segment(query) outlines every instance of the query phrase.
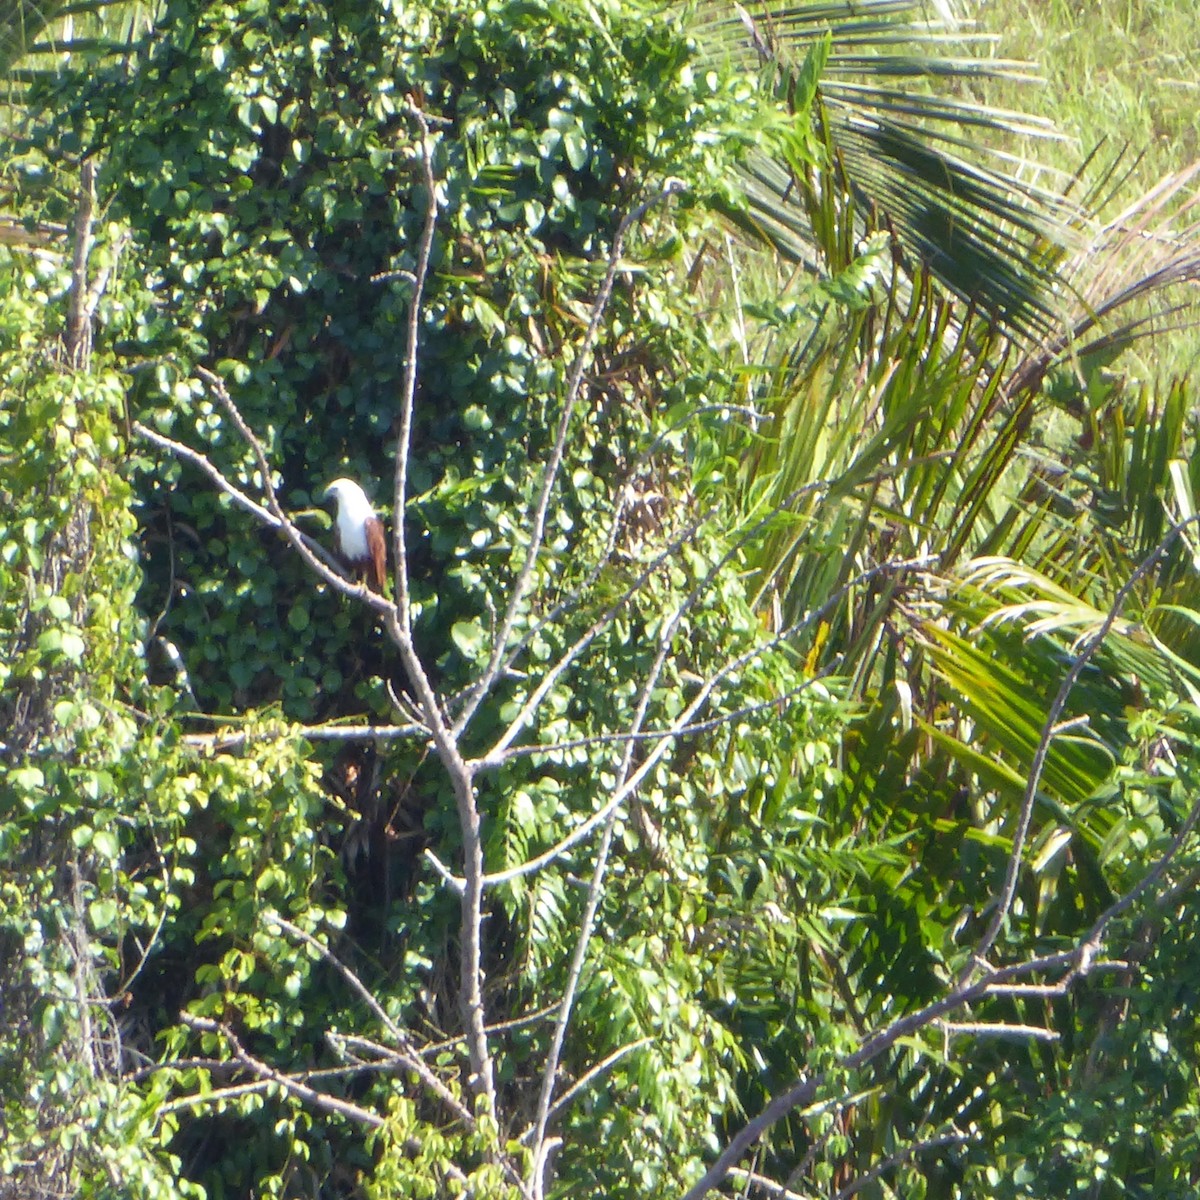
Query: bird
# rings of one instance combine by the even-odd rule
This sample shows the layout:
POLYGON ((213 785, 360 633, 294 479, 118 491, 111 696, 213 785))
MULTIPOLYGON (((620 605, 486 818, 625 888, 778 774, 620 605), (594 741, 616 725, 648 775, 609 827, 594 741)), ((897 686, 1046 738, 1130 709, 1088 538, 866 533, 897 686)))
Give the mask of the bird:
POLYGON ((382 594, 385 590, 386 566, 386 540, 382 523, 376 515, 368 498, 358 483, 346 478, 339 478, 329 484, 324 493, 325 500, 333 496, 337 503, 335 529, 339 552, 357 579, 365 577, 369 588, 382 594))

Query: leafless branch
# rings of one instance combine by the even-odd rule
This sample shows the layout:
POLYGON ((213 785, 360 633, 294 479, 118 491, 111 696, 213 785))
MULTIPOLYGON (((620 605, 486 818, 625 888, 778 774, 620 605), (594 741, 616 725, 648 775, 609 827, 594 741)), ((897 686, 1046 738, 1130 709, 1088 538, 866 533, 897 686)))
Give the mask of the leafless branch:
POLYGON ((594 1082, 628 1054, 649 1044, 654 1040, 650 1037, 644 1037, 621 1046, 587 1071, 553 1103, 547 1115, 547 1122, 553 1122, 567 1109, 574 1099, 588 1089, 594 1082))
POLYGON ((427 195, 427 206, 419 244, 408 318, 394 484, 393 529, 397 603, 385 610, 385 628, 397 647, 435 750, 453 786, 463 844, 463 887, 461 891, 461 932, 460 1005, 467 1036, 471 1069, 470 1088, 487 1101, 488 1111, 497 1117, 493 1062, 486 1034, 481 943, 483 858, 481 828, 472 775, 459 749, 457 736, 446 722, 441 704, 413 643, 405 523, 408 466, 417 381, 421 305, 435 230, 438 207, 436 185, 432 170, 428 123, 423 112, 414 106, 409 110, 421 133, 419 163, 427 195))
MULTIPOLYGON (((616 498, 609 517, 604 546, 582 579, 538 616, 512 644, 506 652, 499 669, 500 676, 513 668, 532 640, 566 613, 577 610, 582 600, 590 591, 614 555, 632 486, 639 472, 665 441, 687 423, 712 412, 736 414, 744 417, 752 426, 763 418, 763 414, 751 407, 728 404, 711 404, 698 407, 657 433, 650 443, 639 451, 614 492, 616 498)), ((641 589, 655 570, 670 561, 716 511, 715 507, 711 513, 697 515, 672 537, 669 543, 647 563, 618 600, 611 605, 586 640, 591 641, 641 589)), ((460 715, 455 724, 455 732, 461 732, 465 724, 460 715)), ((585 643, 573 648, 572 661, 584 647, 585 643)), ((555 664, 556 672, 561 673, 559 664, 555 664)))
MULTIPOLYGON (((614 806, 606 820, 594 864, 580 929, 568 971, 567 981, 556 1018, 552 1040, 542 1070, 542 1082, 531 1141, 535 1165, 544 1162, 544 1149, 554 1087, 563 1046, 585 960, 596 912, 602 895, 602 887, 616 814, 614 806)), ((632 747, 626 749, 622 773, 627 774, 632 747)), ((540 1186, 543 1182, 540 1175, 531 1180, 540 1186)))
POLYGON ((409 586, 405 516, 407 504, 407 483, 418 372, 419 340, 424 290, 436 227, 438 208, 438 195, 432 168, 428 117, 413 104, 408 111, 420 131, 420 150, 418 161, 426 194, 426 207, 419 241, 406 329, 406 345, 403 366, 399 432, 397 436, 394 474, 393 533, 398 622, 407 640, 411 641, 411 598, 409 586))
POLYGON ((568 378, 566 394, 554 442, 543 472, 541 489, 535 507, 529 542, 521 568, 513 585, 488 663, 468 698, 457 725, 463 729, 500 676, 500 670, 515 624, 532 581, 541 549, 551 497, 563 458, 575 406, 580 395, 585 371, 612 293, 627 232, 654 206, 681 190, 682 185, 676 180, 667 180, 658 191, 623 217, 613 238, 605 275, 591 309, 589 324, 572 364, 568 378))
POLYGON ((366 603, 378 611, 385 612, 391 608, 390 602, 367 588, 349 581, 335 557, 319 543, 295 527, 292 523, 259 504, 229 480, 206 456, 186 445, 162 434, 140 422, 133 422, 132 429, 140 438, 201 470, 220 491, 264 526, 295 537, 302 547, 301 554, 307 564, 324 580, 344 595, 366 603))
POLYGON ((428 738, 428 731, 418 724, 401 725, 285 725, 278 728, 259 728, 244 730, 223 729, 212 733, 184 735, 181 740, 186 745, 202 749, 227 750, 236 749, 253 742, 284 736, 293 736, 316 742, 380 742, 428 738))
POLYGON ((515 758, 563 754, 582 749, 590 749, 605 745, 622 745, 626 743, 677 739, 696 736, 769 712, 779 712, 785 706, 834 672, 827 670, 804 680, 797 686, 775 696, 748 704, 710 718, 677 727, 657 728, 628 733, 609 733, 554 743, 537 743, 508 748, 498 756, 490 751, 486 759, 476 761, 476 770, 492 769, 515 758))
POLYGON ((330 559, 326 554, 316 555, 310 544, 311 540, 301 533, 283 511, 274 488, 273 472, 264 448, 260 440, 242 416, 221 378, 203 366, 196 366, 196 372, 207 384, 255 456, 267 502, 266 509, 274 519, 272 523, 282 534, 311 570, 342 593, 366 603, 375 610, 386 615, 394 609, 391 602, 361 584, 347 582, 339 566, 336 571, 328 565, 330 559))
POLYGON ((307 945, 338 972, 371 1011, 395 1043, 391 1050, 407 1069, 417 1075, 423 1085, 446 1106, 452 1114, 472 1129, 476 1124, 472 1113, 420 1057, 408 1034, 393 1021, 379 1002, 353 971, 317 939, 275 912, 269 912, 264 918, 268 924, 278 925, 291 936, 307 945))
POLYGON ((742 1180, 748 1189, 752 1187, 756 1188, 778 1200, 812 1200, 755 1171, 736 1167, 729 1171, 730 1176, 742 1180))
MULTIPOLYGON (((850 1071, 860 1068, 894 1047, 899 1040, 941 1023, 949 1014, 992 995, 1013 995, 1014 987, 1048 989, 1037 994, 1065 994, 1076 982, 1098 972, 1119 969, 1126 964, 1097 959, 1113 921, 1159 884, 1170 865, 1200 822, 1200 797, 1197 797, 1181 826, 1151 869, 1098 917, 1088 932, 1070 949, 995 968, 988 967, 981 954, 975 958, 973 968, 963 974, 946 995, 863 1038, 858 1049, 842 1058, 839 1069, 850 1071), (1038 984, 1030 977, 1058 974, 1046 983, 1038 984)), ((778 1120, 810 1103, 830 1077, 828 1072, 799 1078, 788 1090, 778 1094, 733 1137, 704 1176, 684 1194, 683 1200, 699 1200, 722 1182, 748 1149, 778 1120)), ((1100 636, 1110 630, 1135 581, 1145 575, 1183 529, 1198 517, 1179 523, 1142 562, 1126 585, 1117 593, 1100 636)), ((1064 695, 1054 711, 1048 712, 1043 731, 1044 747, 1067 699, 1064 695)), ((1081 648, 1076 661, 1094 653, 1099 644, 1095 637, 1081 648)), ((1074 682, 1080 673, 1072 669, 1066 678, 1074 682)), ((1036 779, 1031 779, 1031 792, 1036 789, 1036 779)))
POLYGON ((263 1080, 274 1084, 288 1094, 315 1108, 338 1115, 356 1124, 370 1128, 381 1128, 386 1124, 385 1119, 374 1112, 312 1088, 293 1077, 277 1071, 268 1064, 250 1054, 228 1026, 210 1019, 182 1012, 180 1018, 182 1023, 195 1031, 219 1035, 228 1044, 237 1063, 263 1080))
MULTIPOLYGON (((617 804, 610 804, 593 867, 586 900, 549 1049, 542 1070, 542 1080, 531 1143, 538 1174, 530 1181, 539 1189, 544 1185, 548 1121, 559 1064, 593 929, 595 917, 603 891, 603 884, 617 813, 617 804)), ((654 661, 643 682, 629 731, 637 733, 645 721, 651 698, 673 639, 673 625, 670 621, 660 636, 660 645, 654 661)), ((629 741, 624 749, 614 791, 615 796, 628 795, 648 765, 633 772, 635 743, 629 741)), ((661 742, 648 757, 648 762, 654 762, 669 743, 661 742)), ((684 711, 689 714, 696 710, 690 707, 684 711)))
POLYGON ((957 1130, 951 1130, 938 1135, 911 1143, 883 1159, 866 1172, 854 1179, 837 1193, 835 1200, 847 1200, 890 1170, 929 1150, 951 1145, 966 1144, 972 1140, 970 1136, 957 1130))
MULTIPOLYGON (((541 869, 590 836, 640 786, 641 782, 673 744, 680 730, 691 724, 721 680, 738 671, 782 640, 815 621, 839 602, 846 590, 880 574, 913 568, 928 562, 928 557, 887 563, 862 572, 836 592, 818 609, 805 615, 795 624, 728 660, 702 681, 696 693, 669 727, 661 732, 661 737, 629 777, 619 781, 604 805, 547 851, 505 870, 487 875, 484 879, 485 886, 496 886, 541 869)), ((665 629, 656 662, 651 668, 646 683, 652 685, 656 680, 673 628, 669 624, 665 629)), ((632 745, 640 732, 636 718, 623 738, 632 745)), ((475 764, 477 769, 490 764, 485 761, 475 764)))
POLYGON ((1191 516, 1171 527, 1153 549, 1141 561, 1118 591, 1099 626, 1077 652, 1046 714, 1025 787, 1002 890, 990 922, 976 949, 973 962, 967 969, 967 976, 986 959, 1007 921, 1014 898, 1036 799, 1051 745, 1059 726, 1059 721, 1068 699, 1083 671, 1117 621, 1131 592, 1148 573, 1185 529, 1200 520, 1200 516, 1191 516))
POLYGON ((954 1022, 942 1020, 935 1023, 937 1028, 948 1036, 961 1036, 984 1037, 1017 1040, 1057 1041, 1060 1037, 1059 1032, 1042 1027, 1024 1024, 977 1022, 954 1022))

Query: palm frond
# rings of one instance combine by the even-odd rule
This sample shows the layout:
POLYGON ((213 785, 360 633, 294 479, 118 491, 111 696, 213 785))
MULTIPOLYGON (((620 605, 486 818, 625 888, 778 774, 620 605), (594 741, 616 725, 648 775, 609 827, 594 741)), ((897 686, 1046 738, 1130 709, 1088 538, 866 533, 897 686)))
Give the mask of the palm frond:
POLYGON ((702 6, 698 33, 718 48, 777 73, 777 93, 787 99, 805 68, 804 55, 828 37, 831 47, 820 81, 816 115, 834 160, 806 181, 788 166, 751 161, 748 224, 784 254, 802 263, 813 259, 812 204, 830 202, 829 191, 844 192, 845 218, 859 234, 872 228, 889 229, 912 274, 930 270, 944 287, 1014 333, 1040 341, 1059 325, 1053 301, 1056 262, 1077 241, 1084 214, 1064 183, 1058 188, 1035 182, 1049 172, 1002 149, 1007 135, 1056 137, 1051 123, 954 95, 952 91, 983 77, 1030 78, 1028 63, 972 57, 962 52, 972 39, 956 27, 920 19, 916 0, 869 0, 745 8, 715 1, 702 6), (808 250, 802 246, 805 218, 810 229, 808 250))

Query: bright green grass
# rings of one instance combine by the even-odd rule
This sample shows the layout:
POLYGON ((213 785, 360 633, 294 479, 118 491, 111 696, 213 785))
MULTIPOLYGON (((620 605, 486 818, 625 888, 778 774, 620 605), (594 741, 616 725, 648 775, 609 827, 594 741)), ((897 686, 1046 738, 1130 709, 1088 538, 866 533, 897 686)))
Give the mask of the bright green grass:
POLYGON ((1143 190, 1200 157, 1200 3, 1196 0, 984 0, 977 11, 980 28, 999 35, 996 56, 1024 58, 1037 64, 1046 82, 1035 86, 997 85, 992 98, 1054 120, 1069 142, 1039 146, 1038 157, 1060 168, 1072 171, 1086 153, 1103 141, 1111 154, 1128 145, 1134 154, 1144 154, 1129 183, 1143 190))
MULTIPOLYGON (((1035 63, 1045 83, 1030 85, 993 80, 976 97, 1052 120, 1067 140, 1026 142, 1018 148, 1023 155, 1073 175, 1091 150, 1101 147, 1085 182, 1095 181, 1100 168, 1118 156, 1129 177, 1096 215, 1111 219, 1165 178, 1182 170, 1200 158, 1200 0, 983 0, 972 10, 979 29, 999 36, 990 52, 997 57, 1024 59, 1035 63)), ((1200 374, 1200 328, 1159 337, 1139 348, 1140 375, 1200 374)), ((1195 182, 1177 201, 1177 205, 1196 197, 1200 182, 1195 182)), ((1187 289, 1200 301, 1200 284, 1187 289)))

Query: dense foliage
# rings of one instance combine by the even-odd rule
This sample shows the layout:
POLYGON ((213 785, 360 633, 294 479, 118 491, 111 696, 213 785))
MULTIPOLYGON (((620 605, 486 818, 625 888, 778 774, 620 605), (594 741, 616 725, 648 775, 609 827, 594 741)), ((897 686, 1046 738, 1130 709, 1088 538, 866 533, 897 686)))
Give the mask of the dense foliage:
POLYGON ((1185 381, 1159 394, 1114 386, 1101 348, 1020 345, 949 303, 848 190, 816 85, 828 42, 758 77, 686 19, 621 1, 170 3, 131 54, 59 74, 27 113, 33 135, 7 162, 11 202, 31 236, 0 247, 0 500, 0 966, 0 1169, 13 1193, 142 1196, 676 1195, 693 1186, 750 1118, 797 1090, 720 1186, 741 1190, 774 1178, 803 1195, 1189 1195, 1198 1183, 1192 961, 1197 644, 1190 517, 1200 477, 1185 381), (280 535, 273 496, 299 532, 329 544, 324 485, 348 474, 404 532, 398 605, 366 603, 280 535), (824 273, 784 284, 773 241, 733 243, 756 219, 747 172, 765 151, 786 163, 815 223, 824 273), (894 1025, 976 978, 980 989, 904 1029, 894 1025), (407 503, 391 511, 399 457, 407 503))

